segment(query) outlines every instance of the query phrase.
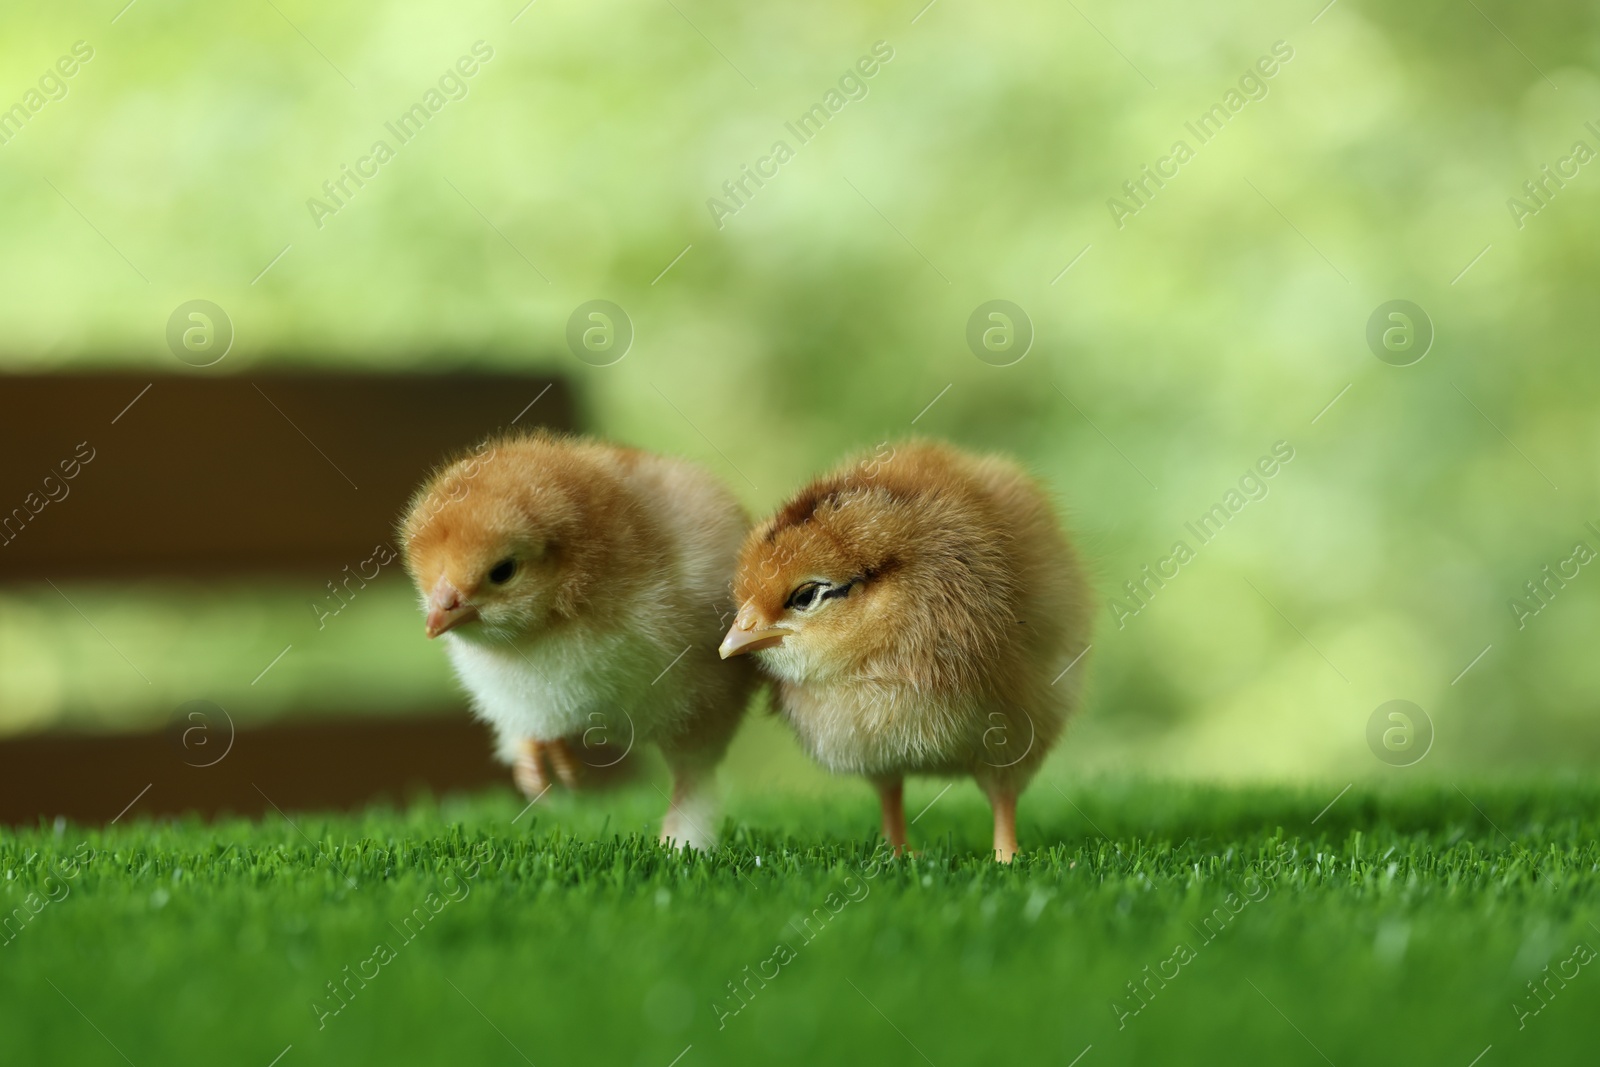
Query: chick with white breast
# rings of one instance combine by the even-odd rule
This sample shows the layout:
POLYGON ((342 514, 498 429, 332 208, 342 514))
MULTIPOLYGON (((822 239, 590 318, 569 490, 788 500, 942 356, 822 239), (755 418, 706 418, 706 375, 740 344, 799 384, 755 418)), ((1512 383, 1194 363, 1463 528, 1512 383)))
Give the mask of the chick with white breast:
POLYGON ((716 640, 732 611, 728 582, 747 520, 735 498, 714 476, 693 463, 592 440, 537 432, 497 438, 437 471, 416 494, 400 529, 406 565, 421 595, 428 637, 441 639, 476 712, 496 729, 499 757, 513 766, 518 787, 535 799, 551 785, 545 761, 565 785, 576 786, 589 766, 605 767, 636 743, 656 743, 673 775, 673 787, 661 839, 701 849, 715 843, 714 775, 757 683, 755 671, 727 672, 716 658, 716 640))

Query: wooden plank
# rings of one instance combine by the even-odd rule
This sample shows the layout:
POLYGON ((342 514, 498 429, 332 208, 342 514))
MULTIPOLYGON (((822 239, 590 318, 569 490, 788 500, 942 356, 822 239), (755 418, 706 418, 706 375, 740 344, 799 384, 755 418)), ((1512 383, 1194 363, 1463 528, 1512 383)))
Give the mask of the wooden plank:
POLYGON ((0 376, 0 580, 325 571, 368 556, 377 542, 392 542, 394 524, 423 475, 448 454, 470 447, 501 427, 543 425, 567 430, 574 426, 572 394, 561 380, 500 374, 404 375, 294 374, 153 376, 122 374, 0 376))
MULTIPOLYGON (((186 733, 190 725, 179 718, 167 731, 132 734, 47 733, 0 741, 0 825, 33 825, 59 817, 86 824, 183 814, 275 817, 277 812, 357 808, 382 798, 399 804, 423 789, 434 794, 499 786, 512 791, 510 769, 493 761, 490 728, 463 712, 402 718, 302 719, 237 730, 226 721, 207 722, 204 743, 186 733)), ((584 791, 615 788, 633 780, 644 770, 641 756, 633 754, 611 766, 584 766, 584 791)))
POLYGON ((273 803, 287 811, 354 807, 385 794, 397 802, 413 790, 479 788, 510 779, 507 771, 491 762, 492 745, 486 728, 465 716, 288 724, 237 732, 219 727, 205 749, 185 748, 177 732, 113 735, 53 733, 0 741, 0 824, 31 825, 60 816, 86 824, 108 823, 132 802, 128 817, 183 814, 252 816, 273 813, 273 803))

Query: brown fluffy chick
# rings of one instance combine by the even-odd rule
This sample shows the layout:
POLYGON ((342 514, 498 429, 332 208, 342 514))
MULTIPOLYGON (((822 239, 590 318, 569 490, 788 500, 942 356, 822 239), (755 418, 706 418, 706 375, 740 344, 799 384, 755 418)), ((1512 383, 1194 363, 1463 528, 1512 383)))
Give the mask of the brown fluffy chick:
POLYGON ((973 775, 994 809, 994 850, 1006 862, 1016 853, 1015 802, 1055 742, 1076 702, 1082 670, 1069 670, 1089 646, 1091 600, 1078 559, 1043 490, 1015 464, 1002 458, 973 456, 934 442, 914 441, 855 460, 803 489, 745 540, 733 588, 739 611, 719 650, 724 658, 752 651, 778 683, 780 709, 813 757, 830 770, 866 775, 881 793, 884 835, 898 851, 906 846, 902 780, 906 774, 973 775))
POLYGON ((421 595, 427 635, 441 638, 478 715, 497 731, 499 756, 515 766, 517 784, 535 800, 549 785, 542 763, 547 757, 564 785, 576 785, 584 765, 607 767, 640 741, 658 744, 674 776, 673 792, 661 839, 703 849, 714 843, 713 777, 757 681, 756 671, 727 672, 712 650, 732 609, 728 581, 748 522, 736 499, 708 471, 688 462, 590 440, 539 433, 498 438, 436 472, 415 496, 400 528, 406 563, 421 595))

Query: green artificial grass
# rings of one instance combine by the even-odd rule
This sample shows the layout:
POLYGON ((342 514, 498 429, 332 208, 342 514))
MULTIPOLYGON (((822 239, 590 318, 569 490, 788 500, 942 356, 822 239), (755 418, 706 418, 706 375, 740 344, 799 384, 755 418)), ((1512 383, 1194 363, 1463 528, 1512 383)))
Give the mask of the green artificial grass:
MULTIPOLYGON (((874 851, 874 806, 865 791, 732 796, 721 850, 688 857, 659 848, 648 834, 663 802, 653 787, 582 799, 552 795, 527 812, 509 790, 339 815, 271 814, 257 821, 125 821, 106 829, 56 825, 0 836, 0 887, 12 921, 0 942, 0 1060, 6 1063, 299 1065, 385 1063, 696 1065, 842 1062, 880 1064, 1387 1063, 1590 1063, 1600 997, 1600 859, 1596 785, 1353 787, 1322 813, 1338 789, 1232 788, 1111 780, 1061 790, 1042 781, 1023 800, 1023 856, 1009 868, 987 859, 987 814, 973 789, 943 795, 912 828, 921 855, 898 860, 874 851)), ((937 795, 938 783, 918 783, 908 807, 914 814, 937 795)))

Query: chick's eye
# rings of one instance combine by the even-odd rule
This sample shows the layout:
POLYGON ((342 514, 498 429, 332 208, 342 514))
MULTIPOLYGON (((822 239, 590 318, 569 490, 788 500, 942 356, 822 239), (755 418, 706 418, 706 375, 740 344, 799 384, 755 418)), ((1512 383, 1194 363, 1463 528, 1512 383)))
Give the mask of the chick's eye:
POLYGON ((797 610, 804 611, 812 607, 817 602, 822 590, 821 584, 813 582, 801 585, 794 590, 788 599, 786 606, 797 610))
POLYGON ((489 572, 488 577, 493 584, 500 585, 508 581, 515 574, 517 565, 515 559, 508 557, 495 564, 489 572))

